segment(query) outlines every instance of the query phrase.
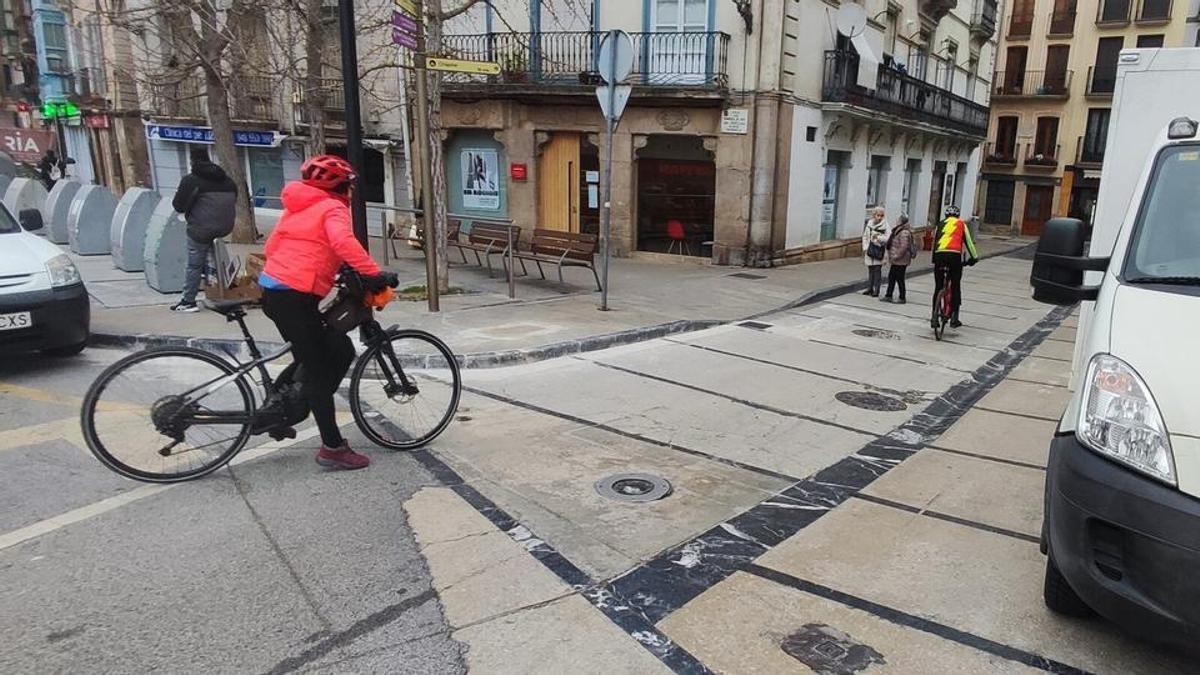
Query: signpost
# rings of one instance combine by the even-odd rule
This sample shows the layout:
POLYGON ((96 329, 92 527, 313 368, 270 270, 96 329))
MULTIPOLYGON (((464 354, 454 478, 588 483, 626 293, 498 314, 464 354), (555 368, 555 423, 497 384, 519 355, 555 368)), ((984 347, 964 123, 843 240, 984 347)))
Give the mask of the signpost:
POLYGON ((628 34, 620 30, 609 30, 600 47, 598 61, 599 72, 606 84, 595 89, 606 123, 606 154, 602 186, 603 194, 602 228, 601 311, 608 311, 609 265, 611 254, 611 195, 613 143, 613 135, 630 96, 631 86, 617 84, 630 75, 634 56, 632 40, 628 34))
POLYGON ((498 75, 501 71, 499 63, 491 62, 428 57, 426 63, 427 69, 448 72, 457 72, 475 74, 498 75))

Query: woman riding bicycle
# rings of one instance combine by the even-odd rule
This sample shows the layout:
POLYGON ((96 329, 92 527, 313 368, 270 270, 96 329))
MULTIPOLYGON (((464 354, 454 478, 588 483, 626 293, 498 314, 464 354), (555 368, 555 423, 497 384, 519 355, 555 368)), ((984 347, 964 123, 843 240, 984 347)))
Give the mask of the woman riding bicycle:
POLYGON ((301 169, 301 180, 288 184, 281 193, 284 213, 265 244, 267 262, 258 282, 264 290, 262 302, 264 312, 276 325, 282 337, 291 344, 295 362, 279 379, 284 380, 303 367, 299 379, 322 438, 322 446, 315 457, 318 464, 331 468, 358 469, 369 466, 369 458, 350 449, 336 422, 334 395, 356 354, 350 337, 325 325, 317 305, 333 288, 336 273, 343 262, 379 286, 386 280, 381 270, 353 234, 349 203, 356 176, 349 162, 333 155, 319 155, 306 160, 301 169))
POLYGON ((952 314, 950 326, 955 329, 962 325, 959 319, 959 311, 961 303, 961 284, 964 252, 968 257, 966 265, 974 265, 979 258, 967 224, 960 217, 960 208, 952 204, 946 208, 944 221, 938 225, 934 238, 933 255, 935 286, 931 327, 937 330, 939 326, 939 311, 938 300, 946 275, 950 276, 952 314))

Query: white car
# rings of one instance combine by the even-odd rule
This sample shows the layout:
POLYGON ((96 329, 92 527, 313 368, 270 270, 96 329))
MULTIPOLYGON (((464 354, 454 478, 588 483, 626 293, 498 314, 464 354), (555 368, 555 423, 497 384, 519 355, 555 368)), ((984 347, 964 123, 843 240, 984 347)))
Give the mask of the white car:
POLYGON ((22 211, 20 224, 5 207, 0 206, 0 356, 26 351, 39 350, 52 355, 70 356, 83 350, 89 338, 90 307, 88 295, 76 266, 58 247, 32 232, 42 229, 42 215, 36 210, 22 211))

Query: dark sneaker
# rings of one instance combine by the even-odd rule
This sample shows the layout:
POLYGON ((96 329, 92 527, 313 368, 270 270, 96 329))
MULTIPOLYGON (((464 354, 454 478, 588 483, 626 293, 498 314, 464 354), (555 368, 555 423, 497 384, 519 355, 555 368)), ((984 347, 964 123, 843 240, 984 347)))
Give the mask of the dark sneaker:
POLYGON ((957 329, 963 326, 962 322, 956 318, 951 320, 949 324, 951 328, 957 329))
POLYGON ((935 330, 937 330, 940 326, 939 320, 935 318, 936 319, 931 319, 930 326, 935 330))
POLYGON ((890 296, 883 295, 885 296, 883 296, 879 298, 881 302, 892 303, 894 302, 893 298, 890 296))
POLYGON ((869 288, 868 289, 863 291, 861 295, 868 296, 872 296, 875 294, 873 290, 869 288))
POLYGON ((321 466, 334 469, 351 470, 366 468, 371 463, 367 456, 355 452, 349 448, 348 443, 344 443, 338 448, 332 449, 322 445, 314 460, 321 466))
POLYGON ((901 296, 896 302, 896 304, 906 304, 907 302, 905 298, 901 296))
POLYGON ((191 303, 181 300, 174 305, 170 307, 170 311, 182 313, 192 313, 200 311, 199 306, 194 302, 191 303))

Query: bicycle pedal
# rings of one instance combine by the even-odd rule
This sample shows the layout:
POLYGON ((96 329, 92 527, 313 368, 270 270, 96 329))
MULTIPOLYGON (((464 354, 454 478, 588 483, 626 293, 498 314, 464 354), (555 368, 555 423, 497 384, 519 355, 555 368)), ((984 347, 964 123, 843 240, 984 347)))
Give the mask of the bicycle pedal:
POLYGON ((270 430, 268 434, 271 438, 277 441, 281 441, 287 439, 295 439, 297 435, 296 430, 292 427, 283 427, 270 430))

